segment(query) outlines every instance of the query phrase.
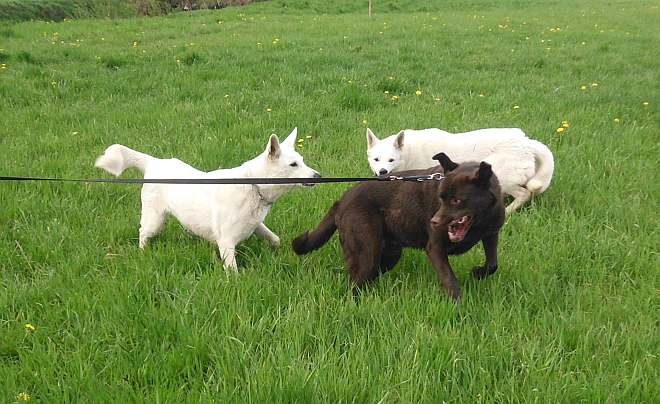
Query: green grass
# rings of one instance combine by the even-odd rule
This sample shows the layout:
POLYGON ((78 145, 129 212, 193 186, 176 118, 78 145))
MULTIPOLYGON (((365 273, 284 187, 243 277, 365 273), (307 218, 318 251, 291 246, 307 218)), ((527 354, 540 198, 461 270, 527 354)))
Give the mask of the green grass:
POLYGON ((660 394, 658 364, 658 210, 658 2, 647 1, 521 2, 401 2, 401 11, 379 9, 395 2, 376 2, 376 15, 369 20, 364 9, 338 10, 321 1, 274 1, 246 8, 178 14, 155 18, 24 23, 0 26, 0 173, 4 175, 102 176, 92 163, 108 144, 119 142, 157 156, 176 156, 205 170, 236 165, 262 151, 269 133, 287 134, 295 125, 307 139, 301 149, 307 163, 327 176, 368 175, 364 134, 366 124, 382 135, 404 128, 438 127, 453 131, 502 126, 519 127, 550 146, 556 157, 556 173, 550 189, 508 220, 501 235, 500 272, 485 281, 472 280, 468 270, 483 260, 480 247, 452 261, 464 294, 460 306, 446 298, 423 252, 407 251, 398 267, 375 283, 357 303, 351 297, 337 239, 314 254, 299 259, 288 246, 293 236, 314 225, 348 185, 327 185, 293 191, 274 206, 266 222, 283 239, 283 245, 277 252, 253 237, 239 247, 240 275, 225 273, 211 244, 186 234, 173 219, 145 252, 138 250, 139 189, 135 186, 0 183, 0 402, 13 402, 22 391, 43 402, 295 401, 300 402, 654 402, 660 394), (571 127, 560 135, 555 131, 565 119, 571 127))

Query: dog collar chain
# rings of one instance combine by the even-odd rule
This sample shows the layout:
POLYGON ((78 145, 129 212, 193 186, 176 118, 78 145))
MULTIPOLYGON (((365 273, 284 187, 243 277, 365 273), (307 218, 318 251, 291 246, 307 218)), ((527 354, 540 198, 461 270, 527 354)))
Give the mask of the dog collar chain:
POLYGON ((254 187, 256 191, 261 202, 262 202, 267 206, 273 205, 274 201, 270 201, 265 197, 263 195, 260 190, 259 186, 255 184, 253 184, 254 187))
POLYGON ((413 181, 422 182, 430 180, 440 181, 445 178, 443 174, 439 173, 434 173, 429 175, 413 176, 397 176, 393 175, 386 177, 377 177, 380 179, 386 181, 413 181))

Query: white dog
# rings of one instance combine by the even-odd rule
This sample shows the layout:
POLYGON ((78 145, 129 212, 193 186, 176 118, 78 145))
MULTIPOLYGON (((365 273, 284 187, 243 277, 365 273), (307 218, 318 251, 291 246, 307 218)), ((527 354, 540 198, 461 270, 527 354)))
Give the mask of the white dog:
MULTIPOLYGON (((139 234, 139 247, 144 248, 150 238, 159 233, 168 214, 175 216, 185 228, 197 235, 217 244, 221 256, 226 267, 237 268, 235 253, 236 245, 254 233, 270 242, 273 247, 277 247, 280 241, 278 236, 265 226, 263 222, 272 204, 296 184, 276 185, 220 185, 194 184, 190 185, 168 184, 144 184, 141 191, 141 216, 139 234)), ((302 156, 295 151, 297 127, 281 144, 275 134, 271 135, 263 153, 235 168, 202 172, 177 159, 159 159, 118 144, 110 146, 96 161, 96 166, 118 176, 127 168, 136 167, 143 173, 145 179, 156 179, 239 178, 262 177, 285 178, 303 177, 308 178, 320 177, 319 173, 304 164, 302 156)))
POLYGON ((431 157, 440 152, 444 152, 455 162, 476 161, 485 161, 490 163, 501 184, 503 193, 510 195, 515 199, 505 208, 508 215, 521 206, 534 195, 542 193, 549 187, 554 169, 554 160, 551 151, 543 144, 527 137, 522 130, 515 128, 500 128, 484 129, 455 134, 436 129, 413 130, 407 129, 381 140, 377 138, 371 130, 367 127, 367 154, 370 167, 376 175, 384 175, 392 172, 428 168, 438 164, 431 157))

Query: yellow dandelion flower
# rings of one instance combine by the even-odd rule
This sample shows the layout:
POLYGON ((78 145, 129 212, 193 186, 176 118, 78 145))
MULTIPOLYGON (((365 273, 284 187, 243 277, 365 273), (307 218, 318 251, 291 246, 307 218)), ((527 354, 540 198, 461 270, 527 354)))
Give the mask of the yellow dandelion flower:
POLYGON ((17 400, 20 401, 28 401, 32 398, 31 397, 28 393, 24 392, 20 392, 16 397, 17 400))
POLYGON ((228 98, 229 96, 229 94, 225 94, 224 97, 224 98, 228 98))
POLYGON ((434 100, 440 102, 442 100, 441 97, 435 97, 434 100))
POLYGON ((648 106, 649 104, 650 103, 646 101, 641 104, 644 106, 648 106))
POLYGON ((417 96, 421 96, 422 95, 422 91, 420 90, 416 90, 415 93, 417 96))
POLYGON ((266 108, 266 112, 270 112, 273 110, 270 108, 266 108))
POLYGON ((599 84, 596 82, 592 82, 594 83, 591 83, 592 88, 593 87, 597 87, 599 84))
POLYGON ((584 42, 581 42, 581 45, 584 45, 582 46, 586 45, 586 42, 582 41, 584 42))
POLYGON ((400 97, 396 95, 393 95, 391 99, 395 101, 399 100, 400 97))
POLYGON ((620 119, 618 118, 614 118, 614 122, 616 123, 620 123, 620 119))
POLYGON ((518 105, 514 105, 513 108, 515 110, 519 109, 520 107, 518 105))
POLYGON ((389 95, 389 91, 385 90, 387 91, 384 91, 385 96, 386 95, 389 95))
POLYGON ((307 135, 306 137, 305 135, 305 139, 310 139, 313 137, 311 135, 307 135))
POLYGON ((580 88, 580 90, 584 91, 587 90, 587 86, 585 85, 581 85, 580 88))
POLYGON ((368 122, 367 119, 363 119, 362 122, 364 125, 367 125, 368 122))
POLYGON ((31 324, 30 323, 26 323, 24 327, 27 332, 31 332, 35 331, 35 327, 31 324))
POLYGON ((133 47, 137 47, 138 46, 138 42, 136 41, 133 42, 133 47))
POLYGON ((388 78, 389 80, 393 80, 396 78, 392 76, 389 76, 388 78))
POLYGON ((567 122, 562 122, 562 127, 565 128, 569 128, 570 126, 571 125, 567 122))
POLYGON ((479 97, 485 97, 485 94, 481 93, 480 92, 479 97))
POLYGON ((299 139, 298 138, 297 143, 298 143, 300 144, 304 142, 305 139, 303 138, 299 139))
POLYGON ((256 45, 258 46, 262 46, 262 43, 261 42, 257 42, 256 45))
POLYGON ((557 134, 558 133, 561 133, 565 131, 565 128, 564 127, 560 127, 556 129, 557 134))

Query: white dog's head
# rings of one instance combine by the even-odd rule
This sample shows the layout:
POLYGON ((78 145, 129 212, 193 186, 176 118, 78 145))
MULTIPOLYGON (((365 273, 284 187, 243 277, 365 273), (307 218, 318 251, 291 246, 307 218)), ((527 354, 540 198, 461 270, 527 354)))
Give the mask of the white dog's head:
POLYGON ((367 138, 367 154, 369 165, 376 176, 389 174, 397 169, 401 163, 401 154, 404 141, 404 130, 400 131, 397 135, 393 135, 381 140, 377 138, 371 130, 367 128, 366 136, 367 138))
MULTIPOLYGON (((297 134, 297 127, 293 130, 284 141, 280 142, 276 134, 271 134, 265 150, 262 155, 263 171, 265 177, 293 178, 317 178, 322 176, 317 171, 309 167, 304 163, 303 158, 295 149, 297 134)), ((309 186, 311 186, 315 184, 303 184, 309 186)))

